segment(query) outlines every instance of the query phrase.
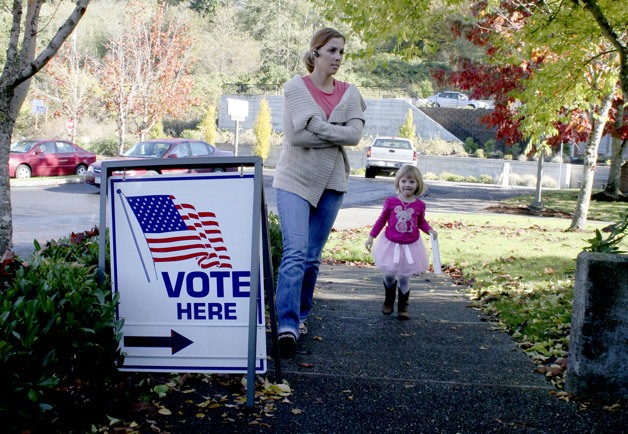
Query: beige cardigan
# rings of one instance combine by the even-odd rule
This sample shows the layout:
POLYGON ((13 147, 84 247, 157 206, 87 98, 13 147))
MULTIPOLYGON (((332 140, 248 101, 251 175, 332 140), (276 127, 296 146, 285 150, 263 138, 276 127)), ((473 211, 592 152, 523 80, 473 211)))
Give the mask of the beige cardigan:
POLYGON ((273 187, 294 193, 308 201, 312 206, 316 206, 324 190, 329 189, 346 192, 350 167, 344 146, 356 146, 362 137, 362 130, 365 122, 364 113, 366 106, 356 86, 350 85, 336 108, 332 112, 328 120, 323 110, 315 101, 306 87, 301 76, 295 76, 284 85, 283 125, 285 137, 283 149, 276 167, 273 187))

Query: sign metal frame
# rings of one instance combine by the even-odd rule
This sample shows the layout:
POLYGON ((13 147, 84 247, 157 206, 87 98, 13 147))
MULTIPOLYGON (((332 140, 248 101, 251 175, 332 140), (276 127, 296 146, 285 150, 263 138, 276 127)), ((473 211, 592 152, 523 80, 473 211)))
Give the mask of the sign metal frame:
POLYGON ((247 382, 247 407, 252 407, 254 403, 257 339, 257 319, 258 312, 257 305, 260 287, 266 291, 266 298, 269 308, 271 327, 272 352, 277 383, 282 381, 279 352, 277 342, 277 329, 274 296, 273 271, 263 186, 262 161, 261 157, 222 157, 220 158, 182 158, 170 161, 164 160, 141 161, 136 160, 120 161, 103 161, 101 168, 100 201, 100 217, 99 262, 98 266, 100 278, 104 277, 106 257, 106 232, 103 228, 107 228, 107 211, 109 179, 112 175, 138 169, 151 170, 161 173, 162 170, 171 168, 202 169, 218 167, 238 167, 241 173, 246 168, 253 168, 254 174, 253 199, 254 203, 251 227, 251 266, 248 329, 247 382), (264 267, 263 273, 264 281, 260 283, 260 267, 262 263, 264 267), (260 247, 262 254, 260 258, 260 247))

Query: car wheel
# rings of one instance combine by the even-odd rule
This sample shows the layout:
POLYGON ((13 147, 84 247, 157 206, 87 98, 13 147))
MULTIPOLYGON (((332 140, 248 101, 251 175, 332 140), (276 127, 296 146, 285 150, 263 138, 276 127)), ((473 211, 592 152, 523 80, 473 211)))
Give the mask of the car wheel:
POLYGON ((466 109, 470 109, 474 110, 477 108, 474 105, 470 104, 466 106, 466 109))
POLYGON ((214 171, 212 172, 217 173, 221 173, 225 172, 224 168, 216 168, 212 170, 214 171))
POLYGON ((15 178, 20 179, 27 179, 31 177, 32 173, 30 167, 24 164, 18 166, 15 173, 15 178))
POLYGON ((433 102, 432 107, 437 108, 441 107, 440 106, 440 104, 438 103, 434 103, 433 102))
POLYGON ((372 168, 368 167, 370 168, 366 168, 365 173, 365 178, 375 178, 376 174, 376 170, 372 168))
POLYGON ((87 171, 87 167, 84 165, 83 164, 79 164, 76 168, 74 173, 77 175, 84 176, 86 171, 87 171))

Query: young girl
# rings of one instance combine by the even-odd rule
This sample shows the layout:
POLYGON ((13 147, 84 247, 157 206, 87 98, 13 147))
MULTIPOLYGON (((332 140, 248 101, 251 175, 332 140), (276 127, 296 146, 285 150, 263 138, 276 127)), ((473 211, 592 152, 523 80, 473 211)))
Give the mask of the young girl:
POLYGON ((370 251, 374 240, 386 225, 384 236, 378 242, 374 251, 374 258, 377 268, 384 271, 385 300, 382 309, 384 315, 392 315, 398 285, 399 298, 398 303, 398 320, 409 320, 408 306, 410 277, 414 274, 421 274, 429 269, 428 253, 420 236, 419 229, 437 239, 437 233, 425 219, 425 203, 417 198, 425 191, 425 186, 419 169, 411 165, 404 165, 398 171, 395 180, 395 188, 398 194, 386 199, 381 213, 374 225, 365 244, 366 248, 370 251))

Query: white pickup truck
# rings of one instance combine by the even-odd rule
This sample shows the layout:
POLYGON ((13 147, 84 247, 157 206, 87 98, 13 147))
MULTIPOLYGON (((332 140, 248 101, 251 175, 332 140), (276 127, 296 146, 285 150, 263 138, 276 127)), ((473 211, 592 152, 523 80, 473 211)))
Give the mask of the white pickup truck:
POLYGON ((376 137, 371 146, 367 147, 366 159, 365 178, 374 178, 377 174, 394 175, 401 166, 405 164, 416 165, 418 156, 412 142, 408 139, 396 137, 376 137))

